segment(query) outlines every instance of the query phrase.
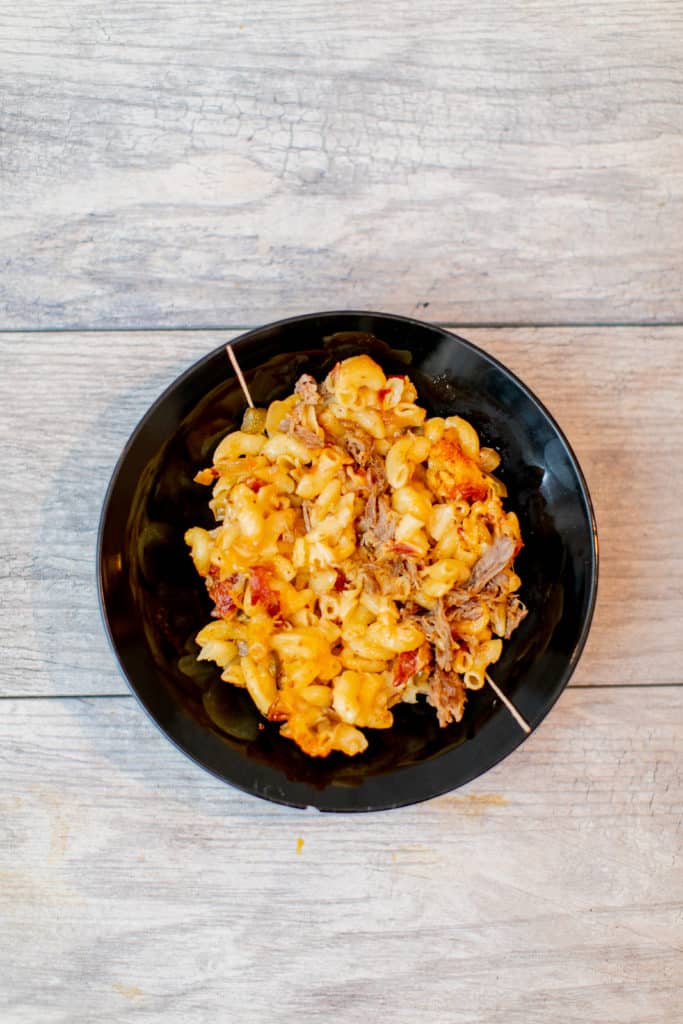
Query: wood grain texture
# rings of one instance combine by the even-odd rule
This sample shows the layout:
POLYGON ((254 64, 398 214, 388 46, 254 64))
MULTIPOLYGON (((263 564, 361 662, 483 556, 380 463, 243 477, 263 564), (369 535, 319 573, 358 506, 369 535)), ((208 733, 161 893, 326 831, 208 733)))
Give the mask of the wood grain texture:
MULTIPOLYGON (((99 618, 95 587, 95 539, 100 510, 112 468, 132 429, 154 399, 190 363, 233 333, 104 333, 0 335, 0 441, 5 481, 0 497, 0 546, 6 559, 0 578, 0 644, 5 652, 0 692, 9 695, 118 693, 127 691, 108 650, 99 618)), ((675 462, 683 445, 683 328, 629 329, 568 329, 468 330, 468 336, 519 374, 549 407, 569 437, 584 469, 595 502, 601 546, 601 579, 597 611, 588 646, 573 680, 580 684, 682 683, 680 625, 682 620, 683 480, 675 462)))
POLYGON ((159 3, 39 0, 26 5, 0 4, 0 328, 256 324, 286 314, 322 308, 378 308, 407 313, 428 308, 431 318, 454 322, 656 321, 683 320, 680 265, 683 230, 683 11, 678 0, 621 0, 577 5, 552 1, 408 4, 405 0, 331 3, 320 0, 159 3))
POLYGON ((679 1024, 683 1010, 680 983, 683 925, 682 799, 683 689, 636 690, 566 692, 549 720, 506 762, 460 792, 402 811, 354 817, 292 811, 242 795, 192 766, 153 728, 132 699, 3 701, 0 719, 0 911, 2 922, 0 985, 3 1024, 98 1024, 113 1021, 207 1022, 226 1019, 244 1024, 311 1022, 362 1024, 369 1016, 399 1024, 587 1024, 679 1024))
POLYGON ((427 804, 380 815, 341 817, 275 807, 222 785, 172 749, 129 696, 104 639, 95 594, 95 534, 108 477, 132 428, 161 390, 219 339, 205 332, 163 332, 162 327, 252 324, 318 308, 378 308, 456 323, 683 322, 680 274, 683 227, 683 10, 677 0, 568 3, 485 0, 477 4, 293 0, 289 3, 63 0, 20 5, 0 2, 0 332, 0 620, 0 1021, 4 1024, 300 1023, 495 1024, 678 1024, 683 1018, 683 777, 682 570, 683 327, 462 329, 524 379, 555 414, 583 464, 596 506, 602 558, 598 607, 588 646, 570 687, 541 728, 505 762, 468 787, 427 804), (153 327, 152 332, 23 333, 21 329, 153 327))

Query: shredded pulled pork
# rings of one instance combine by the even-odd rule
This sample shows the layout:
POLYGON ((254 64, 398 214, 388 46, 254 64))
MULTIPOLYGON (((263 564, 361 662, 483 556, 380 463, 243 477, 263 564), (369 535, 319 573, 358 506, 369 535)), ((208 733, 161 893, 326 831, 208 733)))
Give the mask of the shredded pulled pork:
POLYGON ((395 530, 395 517, 390 507, 388 499, 384 493, 387 483, 383 459, 373 453, 367 460, 366 474, 368 483, 368 490, 365 508, 358 521, 358 527, 363 545, 374 550, 393 538, 395 530))
POLYGON ((473 622, 481 619, 483 612, 483 607, 479 600, 475 598, 467 601, 463 604, 454 606, 450 618, 461 621, 473 622))
POLYGON ((472 598, 469 592, 463 589, 456 587, 444 595, 442 599, 446 616, 450 619, 457 616, 461 609, 471 603, 472 598))
POLYGON ((373 451, 373 439, 371 435, 357 426, 349 424, 342 442, 343 445, 359 467, 364 468, 368 465, 373 451))
POLYGON ((445 671, 438 663, 431 678, 430 689, 427 699, 428 703, 436 709, 439 725, 443 728, 452 722, 460 722, 463 716, 466 702, 466 693, 464 685, 456 673, 445 671))
POLYGON ((383 494, 378 494, 373 490, 369 495, 366 507, 358 522, 359 530, 361 534, 361 542, 365 547, 375 550, 393 538, 395 530, 395 515, 392 511, 387 497, 383 494))
POLYGON ((510 537, 502 536, 493 542, 475 564, 472 569, 471 574, 463 589, 477 594, 485 585, 502 571, 513 556, 516 546, 510 537))
POLYGON ((373 531, 377 523, 378 515, 378 496, 377 492, 371 491, 368 496, 366 506, 358 520, 358 528, 363 538, 365 534, 373 531))
POLYGON ((317 383, 311 375, 307 374, 303 374, 297 381, 295 385, 294 392, 301 397, 302 401, 307 405, 315 405, 319 403, 321 399, 319 392, 317 383))
POLYGON ((391 563, 391 571, 395 577, 407 579, 410 585, 411 592, 417 591, 421 584, 418 565, 412 558, 402 557, 396 557, 391 563))
POLYGON ((379 492, 385 491, 387 487, 387 482, 384 458, 376 453, 373 453, 367 461, 367 472, 370 490, 375 490, 379 492))
POLYGON ((314 409, 303 401, 291 409, 287 417, 280 422, 280 430, 290 434, 309 448, 321 448, 324 443, 324 432, 317 422, 314 409))
POLYGON ((528 613, 528 610, 521 600, 514 594, 508 604, 506 612, 506 618, 504 639, 510 639, 511 635, 528 613))
POLYGON ((378 594, 383 592, 383 575, 381 566, 375 564, 371 565, 364 565, 359 569, 357 578, 366 592, 372 594, 378 594))
MULTIPOLYGON (((397 596, 397 580, 404 581, 406 596, 420 587, 419 569, 415 562, 407 558, 395 557, 389 558, 363 565, 358 574, 366 590, 370 593, 397 596)), ((407 602, 404 608, 409 617, 418 611, 419 606, 410 601, 410 608, 407 602)))
POLYGON ((446 617, 442 599, 438 599, 434 610, 412 618, 413 622, 420 628, 429 642, 433 644, 437 666, 445 670, 451 670, 453 659, 453 646, 450 625, 446 617))
POLYGON ((499 572, 491 579, 490 579, 482 589, 482 592, 488 596, 493 597, 500 596, 506 588, 507 578, 504 572, 499 572))

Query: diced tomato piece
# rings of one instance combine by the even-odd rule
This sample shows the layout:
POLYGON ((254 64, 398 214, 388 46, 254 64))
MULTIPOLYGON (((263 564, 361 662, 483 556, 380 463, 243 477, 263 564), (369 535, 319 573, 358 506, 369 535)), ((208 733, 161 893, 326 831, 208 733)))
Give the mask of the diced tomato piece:
POLYGON ((467 483, 463 483, 455 486, 455 495, 460 498, 469 502, 482 501, 486 499, 488 492, 488 488, 486 484, 467 483))
POLYGON ((232 574, 222 581, 217 579, 219 569, 212 565, 209 572, 212 579, 208 587, 210 597, 214 601, 217 610, 221 617, 230 618, 234 616, 237 610, 235 586, 239 578, 237 574, 232 574))
POLYGON ((343 572, 337 569, 337 573, 335 581, 333 585, 333 589, 337 592, 343 591, 346 587, 347 581, 346 577, 343 572))
POLYGON ((392 550, 398 554, 413 556, 418 555, 419 551, 411 545, 401 542, 392 542, 391 545, 392 550))
POLYGON ((279 597, 276 591, 269 585, 270 571, 264 565, 251 568, 249 580, 252 605, 262 604, 267 613, 272 617, 280 615, 281 611, 279 597))
POLYGON ((267 717, 269 721, 274 722, 282 722, 287 721, 288 715, 286 711, 271 707, 268 712, 267 717))
POLYGON ((414 650, 401 652, 396 660, 394 671, 394 685, 399 686, 406 682, 410 677, 414 675, 417 669, 419 648, 414 650))

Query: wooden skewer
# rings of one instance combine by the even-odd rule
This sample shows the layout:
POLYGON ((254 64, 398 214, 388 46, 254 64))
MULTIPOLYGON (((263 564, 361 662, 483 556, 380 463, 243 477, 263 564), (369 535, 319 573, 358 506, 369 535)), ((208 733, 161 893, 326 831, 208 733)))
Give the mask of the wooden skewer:
POLYGON ((494 691, 494 692, 527 735, 531 733, 531 728, 526 720, 516 708, 514 705, 487 673, 485 677, 488 683, 494 691))
MULTIPOLYGON (((494 692, 527 735, 531 733, 531 727, 509 699, 500 689, 487 673, 486 679, 494 692)), ((226 344, 225 348, 236 375, 244 394, 249 407, 254 409, 254 404, 252 400, 243 374, 230 344, 226 344)))
POLYGON ((248 406, 253 409, 254 408, 254 404, 252 400, 243 374, 230 344, 225 345, 226 351, 238 379, 240 385, 244 393, 248 406))

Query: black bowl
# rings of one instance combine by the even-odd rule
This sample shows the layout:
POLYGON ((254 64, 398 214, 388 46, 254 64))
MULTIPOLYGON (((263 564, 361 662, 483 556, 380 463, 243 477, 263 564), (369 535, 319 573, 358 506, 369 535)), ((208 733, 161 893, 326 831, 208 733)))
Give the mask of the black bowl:
MULTIPOLYGON (((206 488, 192 482, 197 470, 209 464, 216 442, 240 424, 245 403, 223 347, 194 364, 155 403, 135 430, 115 469, 104 503, 98 542, 100 601, 109 638, 130 686, 154 721, 183 752, 220 778, 244 790, 276 802, 329 810, 379 810, 413 803, 447 792, 477 777, 514 750, 525 736, 488 687, 470 695, 463 722, 439 729, 434 710, 425 704, 397 706, 391 730, 368 730, 369 749, 353 759, 336 753, 323 760, 307 757, 273 725, 263 722, 245 692, 222 682, 214 665, 196 663, 195 633, 210 619, 206 587, 195 571, 182 536, 189 525, 213 526, 206 488)), ((547 410, 513 374, 472 344, 440 328, 398 316, 351 312, 318 314, 281 321, 247 333, 232 344, 257 406, 288 394, 302 371, 321 379, 338 359, 366 351, 389 372, 408 372, 429 415, 459 414, 472 422, 484 443, 502 454, 500 474, 510 492, 505 506, 518 514, 525 545, 516 562, 529 615, 507 643, 494 677, 534 728, 542 721, 568 682, 586 640, 595 601, 597 578, 597 535, 586 483, 571 448, 547 410)))

